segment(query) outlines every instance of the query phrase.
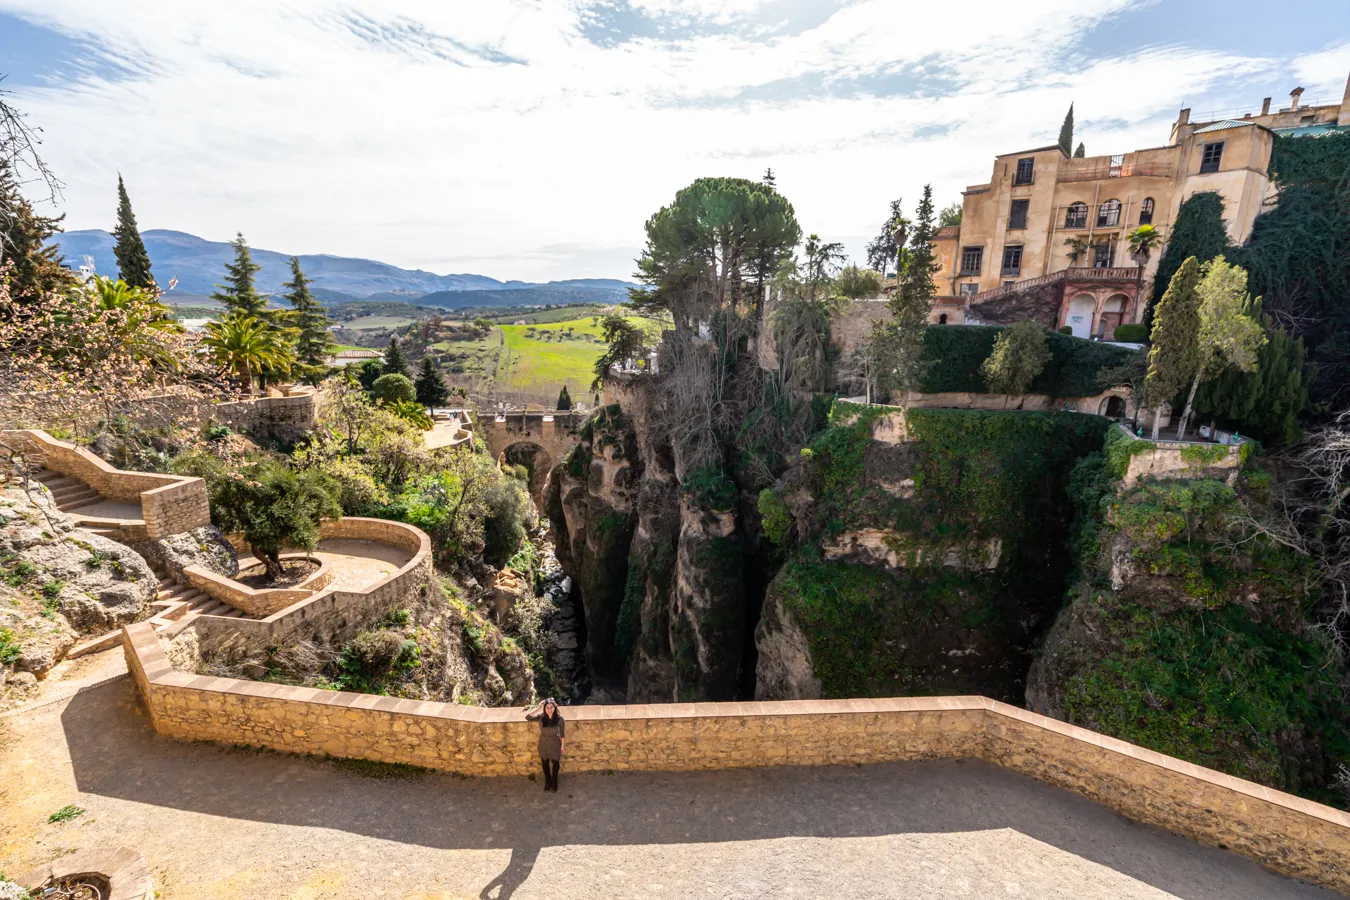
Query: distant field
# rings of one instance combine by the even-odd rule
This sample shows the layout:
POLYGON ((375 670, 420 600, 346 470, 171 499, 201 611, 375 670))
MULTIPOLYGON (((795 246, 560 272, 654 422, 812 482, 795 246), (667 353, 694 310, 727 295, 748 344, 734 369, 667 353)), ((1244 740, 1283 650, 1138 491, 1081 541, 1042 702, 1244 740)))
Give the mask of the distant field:
POLYGON ((409 317, 385 316, 368 316, 337 323, 342 327, 356 331, 370 331, 386 329, 398 329, 410 324, 415 320, 409 317))
MULTIPOLYGON (((505 353, 496 375, 496 383, 522 390, 545 389, 557 390, 564 384, 571 390, 585 390, 592 381, 594 363, 604 351, 604 345, 600 338, 599 315, 538 325, 534 330, 534 336, 529 336, 532 326, 512 325, 498 326, 505 339, 505 353), (559 337, 570 329, 571 337, 559 337)), ((628 320, 639 325, 649 332, 654 340, 666 326, 653 319, 629 316, 628 320)))

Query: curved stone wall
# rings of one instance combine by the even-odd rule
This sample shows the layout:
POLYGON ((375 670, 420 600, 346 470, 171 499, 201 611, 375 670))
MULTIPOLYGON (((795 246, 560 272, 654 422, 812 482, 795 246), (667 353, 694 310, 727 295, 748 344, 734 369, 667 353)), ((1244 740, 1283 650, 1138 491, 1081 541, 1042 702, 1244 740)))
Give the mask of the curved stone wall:
MULTIPOLYGON (((370 586, 355 591, 329 587, 317 592, 303 591, 305 596, 295 598, 287 606, 258 619, 245 619, 206 615, 187 620, 183 627, 194 627, 200 640, 208 644, 228 638, 261 646, 302 638, 310 640, 334 640, 350 636, 392 610, 412 602, 424 591, 429 580, 434 577, 430 537, 416 527, 391 520, 357 517, 345 518, 321 523, 321 539, 371 540, 399 547, 410 552, 413 557, 396 572, 370 586)), ((235 582, 230 582, 236 590, 251 590, 235 582)), ((176 634, 179 629, 167 629, 166 634, 176 634)), ((279 593, 299 589, 277 589, 279 593)), ((195 585, 209 592, 207 586, 195 585)))
MULTIPOLYGON (((1099 801, 1129 817, 1241 853, 1275 870, 1343 891, 1350 891, 1350 814, 1159 754, 1128 743, 982 697, 925 697, 914 698, 574 707, 565 711, 569 720, 567 766, 570 771, 639 770, 693 770, 772 765, 836 765, 934 758, 979 758, 1099 801)), ((519 709, 481 708, 192 675, 174 670, 151 627, 139 623, 123 630, 128 664, 158 733, 178 738, 263 746, 282 751, 374 760, 476 775, 525 775, 536 771, 536 725, 524 721, 519 709)))

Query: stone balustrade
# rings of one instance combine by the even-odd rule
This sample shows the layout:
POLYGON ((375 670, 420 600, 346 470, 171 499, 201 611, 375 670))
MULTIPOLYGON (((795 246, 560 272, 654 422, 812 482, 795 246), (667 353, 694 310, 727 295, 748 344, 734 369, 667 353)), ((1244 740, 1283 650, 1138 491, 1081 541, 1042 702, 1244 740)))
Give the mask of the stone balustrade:
MULTIPOLYGON (((1238 852, 1277 871, 1350 892, 1350 814, 1236 778, 983 697, 918 697, 911 698, 575 707, 564 710, 569 720, 567 766, 568 771, 643 770, 680 771, 775 765, 839 765, 936 758, 979 758, 1101 802, 1132 818, 1238 852)), ((525 775, 536 771, 535 725, 524 721, 520 709, 481 708, 195 675, 174 670, 151 626, 139 624, 124 628, 124 645, 129 667, 157 732, 175 738, 261 746, 281 751, 401 763, 471 775, 525 775)))

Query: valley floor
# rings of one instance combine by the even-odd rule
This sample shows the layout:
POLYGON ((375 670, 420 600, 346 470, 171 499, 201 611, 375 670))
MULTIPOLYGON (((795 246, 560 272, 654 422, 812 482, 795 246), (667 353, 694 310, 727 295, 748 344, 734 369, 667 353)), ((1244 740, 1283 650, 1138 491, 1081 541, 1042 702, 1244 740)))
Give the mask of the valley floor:
POLYGON ((11 874, 84 847, 122 845, 143 851, 163 898, 409 898, 836 897, 929 899, 1006 897, 1135 900, 1312 900, 1336 895, 1268 872, 1243 859, 1125 819, 1107 808, 983 763, 945 761, 836 768, 745 770, 691 774, 563 775, 561 794, 549 795, 525 779, 465 779, 441 775, 375 778, 339 764, 255 751, 170 741, 154 734, 127 677, 97 681, 124 670, 117 650, 84 662, 63 687, 59 671, 42 688, 48 702, 0 718, 0 870, 11 874), (88 810, 70 823, 47 824, 48 814, 71 802, 88 810), (64 697, 79 682, 97 685, 64 697))

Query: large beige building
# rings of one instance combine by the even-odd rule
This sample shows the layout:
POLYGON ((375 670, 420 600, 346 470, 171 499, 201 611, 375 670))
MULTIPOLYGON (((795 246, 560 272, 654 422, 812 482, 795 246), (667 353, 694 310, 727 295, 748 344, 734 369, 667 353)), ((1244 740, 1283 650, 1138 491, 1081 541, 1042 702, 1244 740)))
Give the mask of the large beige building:
POLYGON ((1227 230, 1237 244, 1249 237, 1255 218, 1273 192, 1267 173, 1275 134, 1307 135, 1350 128, 1350 80, 1343 97, 1334 102, 1303 103, 1301 88, 1291 92, 1289 106, 1272 111, 1269 97, 1259 109, 1207 115, 1204 121, 1193 121, 1189 109, 1181 110, 1166 145, 1110 156, 1071 158, 1057 145, 997 155, 989 181, 965 189, 961 225, 942 229, 938 237, 941 298, 933 315, 937 321, 1005 323, 1032 318, 1054 328, 1069 326, 1077 336, 1111 339, 1116 325, 1139 321, 1162 250, 1155 250, 1142 271, 1128 249, 1129 235, 1141 225, 1152 224, 1166 241, 1182 201, 1199 192, 1216 191, 1223 197, 1227 230))

